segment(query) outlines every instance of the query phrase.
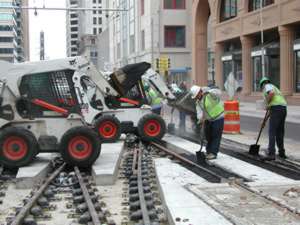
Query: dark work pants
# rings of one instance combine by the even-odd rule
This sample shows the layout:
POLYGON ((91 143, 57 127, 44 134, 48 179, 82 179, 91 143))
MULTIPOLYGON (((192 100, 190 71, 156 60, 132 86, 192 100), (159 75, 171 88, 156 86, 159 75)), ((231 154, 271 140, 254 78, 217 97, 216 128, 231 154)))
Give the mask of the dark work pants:
POLYGON ((152 108, 152 112, 159 115, 161 114, 161 109, 163 108, 159 107, 155 107, 157 108, 152 108))
POLYGON ((276 141, 279 152, 284 151, 284 141, 285 123, 287 112, 286 107, 284 106, 272 106, 270 109, 269 133, 269 144, 268 148, 269 152, 269 155, 275 155, 275 141, 276 141))
POLYGON ((184 132, 185 131, 186 123, 186 116, 185 112, 179 111, 179 127, 180 131, 184 132))
POLYGON ((212 153, 216 155, 218 154, 222 136, 224 124, 224 118, 219 119, 214 121, 205 121, 205 128, 204 126, 205 135, 207 142, 206 149, 207 153, 212 153))

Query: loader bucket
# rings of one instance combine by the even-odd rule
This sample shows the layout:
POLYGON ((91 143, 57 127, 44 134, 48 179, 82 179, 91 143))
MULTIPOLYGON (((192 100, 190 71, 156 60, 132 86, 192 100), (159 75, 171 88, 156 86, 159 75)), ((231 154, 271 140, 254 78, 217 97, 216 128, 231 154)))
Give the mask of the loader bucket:
POLYGON ((143 75, 151 66, 152 65, 146 62, 141 62, 143 63, 130 64, 116 71, 110 75, 111 81, 110 79, 110 83, 117 92, 122 96, 123 96, 137 84, 143 75))

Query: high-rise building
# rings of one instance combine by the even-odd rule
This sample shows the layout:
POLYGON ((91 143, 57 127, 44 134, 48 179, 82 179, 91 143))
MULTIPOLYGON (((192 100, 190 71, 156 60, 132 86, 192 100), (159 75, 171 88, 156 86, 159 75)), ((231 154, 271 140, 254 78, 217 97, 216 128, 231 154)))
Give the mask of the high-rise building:
POLYGON ((15 6, 28 6, 28 0, 0 0, 0 7, 7 7, 7 9, 2 8, 0 14, 0 60, 3 60, 15 63, 24 61, 29 60, 29 19, 27 10, 20 10, 14 9, 9 7, 15 6))
MULTIPOLYGON (((78 11, 67 11, 66 18, 67 16, 66 23, 67 27, 66 30, 67 34, 66 35, 67 41, 66 39, 67 47, 67 56, 76 56, 78 53, 79 33, 79 16, 78 11)), ((66 0, 66 6, 69 8, 78 8, 79 4, 78 3, 79 0, 66 0)))
MULTIPOLYGON (((67 56, 73 56, 81 54, 88 54, 87 52, 91 48, 85 48, 88 44, 90 40, 92 43, 96 42, 92 39, 96 39, 96 36, 102 32, 104 22, 105 18, 103 11, 98 9, 104 7, 105 3, 104 4, 105 0, 67 0, 67 7, 76 8, 82 8, 91 9, 95 8, 95 10, 71 11, 67 12, 67 56)), ((94 50, 92 53, 93 56, 96 55, 94 50)))

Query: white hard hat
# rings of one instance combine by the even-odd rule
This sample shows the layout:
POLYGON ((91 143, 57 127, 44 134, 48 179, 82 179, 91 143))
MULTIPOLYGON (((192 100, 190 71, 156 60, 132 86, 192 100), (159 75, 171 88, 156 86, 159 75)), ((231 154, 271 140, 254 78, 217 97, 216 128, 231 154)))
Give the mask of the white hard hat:
POLYGON ((191 96, 193 99, 196 98, 196 97, 199 93, 201 91, 201 87, 197 86, 198 85, 193 85, 190 90, 190 92, 192 96, 191 96))
POLYGON ((201 88, 202 92, 205 93, 209 92, 210 88, 206 86, 202 87, 201 88))

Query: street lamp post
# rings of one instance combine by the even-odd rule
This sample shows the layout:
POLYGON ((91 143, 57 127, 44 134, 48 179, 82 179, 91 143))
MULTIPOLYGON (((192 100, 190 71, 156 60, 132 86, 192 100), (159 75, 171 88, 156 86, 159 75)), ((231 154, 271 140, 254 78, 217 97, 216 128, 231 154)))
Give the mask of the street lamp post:
POLYGON ((260 31, 261 35, 261 48, 262 64, 262 76, 264 77, 266 75, 265 60, 265 56, 264 39, 263 22, 263 0, 260 0, 260 27, 261 33, 260 31))

